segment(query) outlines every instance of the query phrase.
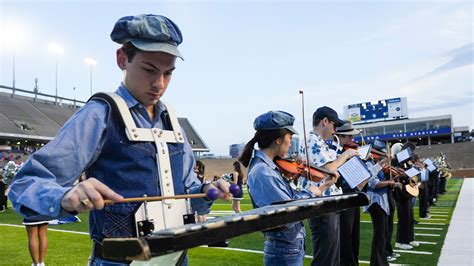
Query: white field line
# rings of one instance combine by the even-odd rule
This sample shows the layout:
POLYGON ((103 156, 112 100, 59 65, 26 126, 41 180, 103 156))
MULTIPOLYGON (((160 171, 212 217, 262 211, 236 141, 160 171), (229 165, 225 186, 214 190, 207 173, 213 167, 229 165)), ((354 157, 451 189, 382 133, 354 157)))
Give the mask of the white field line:
MULTIPOLYGON (((48 231, 52 231, 68 233, 84 235, 89 235, 89 233, 87 232, 82 232, 66 230, 56 229, 48 228, 48 231)), ((4 224, 0 224, 0 226, 4 226, 15 227, 22 228, 26 227, 24 225, 20 225, 4 224)))
POLYGON ((414 229, 423 230, 443 230, 443 228, 439 228, 427 227, 414 227, 414 229))
POLYGON ((434 220, 439 221, 446 221, 446 219, 444 218, 428 218, 430 219, 424 218, 419 218, 424 221, 429 221, 431 220, 436 221, 434 220))
POLYGON ((394 252, 406 253, 419 254, 430 255, 434 254, 432 252, 420 251, 403 250, 402 250, 394 250, 394 252))
POLYGON ((430 212, 430 216, 435 217, 448 217, 448 215, 446 214, 431 214, 430 212))
POLYGON ((449 214, 449 212, 441 211, 430 211, 430 214, 449 214))
POLYGON ((419 225, 446 225, 446 223, 432 223, 424 222, 420 222, 419 225))
MULTIPOLYGON (((223 206, 232 206, 232 203, 228 202, 230 203, 213 203, 212 206, 216 206, 214 205, 220 206, 218 205, 223 206)), ((240 206, 252 206, 252 204, 242 203, 240 203, 240 206)))
POLYGON ((416 241, 421 244, 438 245, 437 244, 436 242, 419 241, 416 241))
MULTIPOLYGON (((443 226, 447 224, 445 223, 433 223, 421 222, 417 225, 441 225, 443 226)), ((369 221, 362 220, 359 222, 364 223, 371 223, 373 222, 369 221)), ((394 222, 394 224, 398 224, 398 222, 394 222)))
POLYGON ((419 233, 415 233, 415 236, 427 236, 434 237, 438 237, 441 235, 437 234, 429 234, 419 233))

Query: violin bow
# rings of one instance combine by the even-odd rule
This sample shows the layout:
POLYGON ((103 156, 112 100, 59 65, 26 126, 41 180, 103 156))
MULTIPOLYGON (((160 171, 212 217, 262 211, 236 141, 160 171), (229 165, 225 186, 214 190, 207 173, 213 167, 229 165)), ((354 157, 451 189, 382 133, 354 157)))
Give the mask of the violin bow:
POLYGON ((306 168, 308 179, 311 180, 310 169, 310 164, 309 157, 307 140, 305 124, 305 120, 304 101, 304 93, 302 89, 301 91, 300 89, 299 94, 301 94, 302 110, 302 116, 303 128, 303 132, 305 147, 306 160, 307 164, 306 168))
POLYGON ((391 162, 392 158, 391 157, 390 144, 387 140, 386 144, 387 154, 387 156, 389 160, 389 172, 390 180, 392 180, 392 175, 391 162))

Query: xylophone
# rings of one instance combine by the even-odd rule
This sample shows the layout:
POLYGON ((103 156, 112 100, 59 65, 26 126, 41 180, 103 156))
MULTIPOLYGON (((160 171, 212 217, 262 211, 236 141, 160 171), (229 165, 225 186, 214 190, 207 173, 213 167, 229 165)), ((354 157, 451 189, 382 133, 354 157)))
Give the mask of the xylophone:
POLYGON ((365 193, 358 192, 348 194, 291 201, 271 205, 234 215, 213 219, 203 223, 190 224, 156 231, 149 236, 133 238, 104 238, 102 245, 102 254, 104 258, 123 260, 148 260, 155 257, 211 243, 254 232, 268 230, 280 227, 286 224, 350 208, 367 205, 370 201, 365 193))

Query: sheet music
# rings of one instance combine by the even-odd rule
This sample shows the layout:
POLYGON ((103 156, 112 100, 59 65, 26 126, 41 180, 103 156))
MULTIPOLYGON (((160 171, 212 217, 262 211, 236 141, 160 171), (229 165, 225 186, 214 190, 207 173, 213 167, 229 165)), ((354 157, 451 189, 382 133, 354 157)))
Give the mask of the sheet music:
POLYGON ((359 156, 362 160, 366 160, 369 156, 370 148, 371 150, 371 145, 366 145, 359 147, 357 151, 358 151, 359 155, 359 156))
POLYGON ((427 169, 431 172, 435 171, 436 169, 436 168, 432 163, 431 165, 427 165, 427 169))
POLYGON ((405 149, 396 154, 397 159, 399 163, 401 163, 405 161, 410 158, 410 156, 409 149, 405 149))
POLYGON ((420 178, 422 182, 424 182, 428 181, 429 176, 427 170, 428 169, 423 169, 421 172, 421 178, 420 178))
POLYGON ((429 159, 425 159, 424 162, 425 165, 433 165, 434 163, 429 159))
POLYGON ((406 173, 404 174, 408 174, 406 175, 411 178, 421 173, 416 169, 417 168, 412 167, 404 172, 406 173))
POLYGON ((353 157, 338 168, 338 171, 341 175, 344 178, 351 188, 353 188, 363 182, 371 176, 370 172, 367 169, 364 164, 359 157, 353 157))

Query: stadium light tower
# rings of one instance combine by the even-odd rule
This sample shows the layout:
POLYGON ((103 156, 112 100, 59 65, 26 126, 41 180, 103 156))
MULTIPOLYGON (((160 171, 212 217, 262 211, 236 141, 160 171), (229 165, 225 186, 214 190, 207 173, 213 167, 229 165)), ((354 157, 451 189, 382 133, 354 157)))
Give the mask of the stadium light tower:
POLYGON ((89 64, 90 76, 90 94, 92 97, 92 67, 96 65, 97 63, 98 62, 94 59, 90 57, 86 57, 84 60, 84 61, 88 66, 89 64))
POLYGON ((16 48, 23 42, 24 36, 22 29, 21 29, 16 25, 7 25, 2 31, 4 32, 3 35, 5 38, 6 45, 12 49, 12 81, 13 95, 15 94, 16 82, 15 67, 16 69, 15 60, 16 52, 16 48))
POLYGON ((58 91, 58 82, 57 84, 58 78, 58 57, 63 54, 63 47, 56 43, 50 43, 49 45, 49 49, 54 55, 55 53, 55 103, 57 103, 58 91))

